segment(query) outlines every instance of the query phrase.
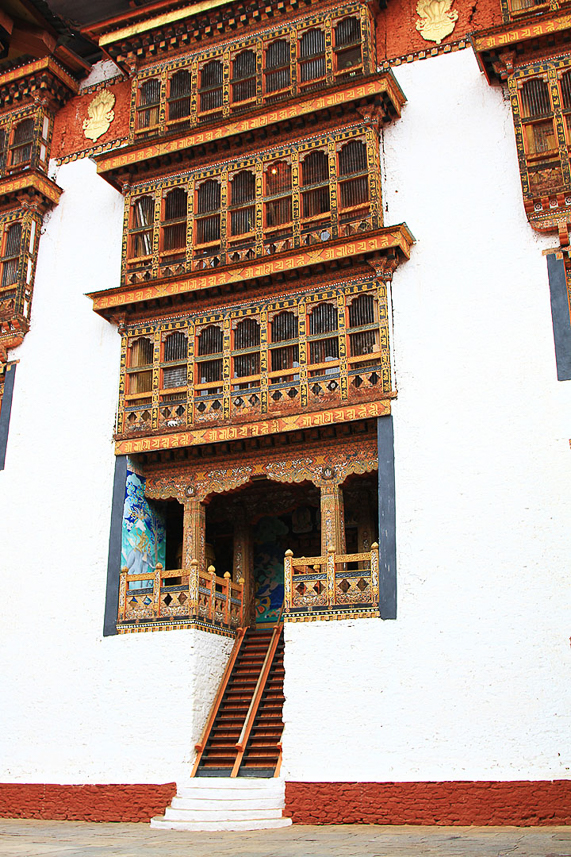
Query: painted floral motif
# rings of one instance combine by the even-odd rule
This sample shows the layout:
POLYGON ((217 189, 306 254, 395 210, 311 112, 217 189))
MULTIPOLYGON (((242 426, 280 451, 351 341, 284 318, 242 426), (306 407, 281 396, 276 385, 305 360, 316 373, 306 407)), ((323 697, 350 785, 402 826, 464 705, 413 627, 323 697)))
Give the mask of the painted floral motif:
POLYGON ((432 41, 440 44, 442 40, 453 32, 458 16, 458 12, 451 9, 453 0, 418 0, 417 7, 417 13, 422 20, 416 22, 416 28, 424 39, 428 41, 432 41))

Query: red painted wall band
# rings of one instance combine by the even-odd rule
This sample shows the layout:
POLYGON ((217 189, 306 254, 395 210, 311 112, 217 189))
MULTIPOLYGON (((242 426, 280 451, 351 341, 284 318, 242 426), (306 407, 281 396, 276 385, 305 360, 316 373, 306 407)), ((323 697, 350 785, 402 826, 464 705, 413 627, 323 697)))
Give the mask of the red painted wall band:
POLYGON ((17 784, 0 784, 0 816, 11 818, 30 818, 52 820, 77 820, 97 822, 148 822, 154 815, 162 815, 176 793, 176 783, 158 785, 152 784, 59 785, 51 784, 17 784))
POLYGON ((338 824, 345 823, 443 825, 514 825, 527 826, 571 824, 571 780, 551 781, 510 781, 373 783, 343 782, 286 782, 286 808, 283 813, 299 824, 338 824))

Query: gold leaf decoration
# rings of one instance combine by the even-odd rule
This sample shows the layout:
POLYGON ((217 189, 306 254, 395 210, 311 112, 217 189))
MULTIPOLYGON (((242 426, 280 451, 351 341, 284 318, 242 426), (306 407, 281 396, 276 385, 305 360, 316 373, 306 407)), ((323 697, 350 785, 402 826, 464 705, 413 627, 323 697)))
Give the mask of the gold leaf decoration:
POLYGON ((83 125, 84 136, 94 141, 98 139, 109 129, 110 125, 114 118, 114 114, 113 107, 115 103, 115 95, 107 89, 103 89, 97 93, 88 106, 88 112, 89 118, 84 120, 83 125))
POLYGON ((451 9, 453 0, 418 0, 417 7, 417 13, 422 20, 416 22, 416 28, 424 39, 428 41, 432 41, 440 44, 442 40, 453 32, 458 16, 458 12, 451 9))

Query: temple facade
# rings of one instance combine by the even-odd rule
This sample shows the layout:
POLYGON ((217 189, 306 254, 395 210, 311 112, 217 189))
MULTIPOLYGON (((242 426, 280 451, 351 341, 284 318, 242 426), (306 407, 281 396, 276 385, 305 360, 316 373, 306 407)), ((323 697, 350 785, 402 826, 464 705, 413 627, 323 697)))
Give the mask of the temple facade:
POLYGON ((571 349, 569 231, 571 220, 571 5, 561 0, 418 1, 269 0, 264 7, 233 0, 112 3, 114 13, 80 2, 71 21, 64 2, 10 0, 0 19, 0 441, 0 487, 4 511, 0 552, 6 604, 2 627, 4 714, 0 815, 142 821, 162 814, 180 785, 201 778, 274 779, 284 793, 284 816, 298 822, 566 824, 571 819, 568 536, 571 349))

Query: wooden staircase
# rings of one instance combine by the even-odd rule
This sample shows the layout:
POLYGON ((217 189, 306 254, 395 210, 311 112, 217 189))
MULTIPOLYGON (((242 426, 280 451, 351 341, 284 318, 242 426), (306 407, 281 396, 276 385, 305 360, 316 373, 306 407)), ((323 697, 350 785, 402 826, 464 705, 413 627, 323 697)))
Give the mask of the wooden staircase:
POLYGON ((278 777, 281 763, 281 748, 284 668, 283 663, 283 626, 280 622, 273 630, 249 628, 240 630, 200 742, 196 745, 197 757, 192 773, 192 777, 278 777))

